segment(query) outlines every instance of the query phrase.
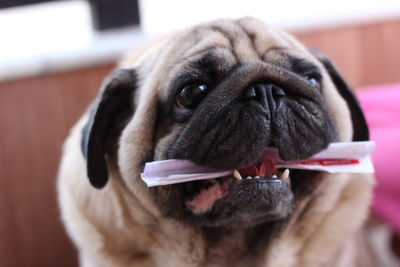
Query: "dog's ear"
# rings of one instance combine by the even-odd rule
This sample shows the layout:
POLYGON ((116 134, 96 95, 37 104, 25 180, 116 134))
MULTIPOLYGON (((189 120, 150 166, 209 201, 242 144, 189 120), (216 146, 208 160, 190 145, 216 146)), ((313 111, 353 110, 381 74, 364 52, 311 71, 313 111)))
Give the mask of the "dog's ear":
POLYGON ((137 81, 135 71, 126 69, 119 69, 114 71, 111 75, 104 80, 100 93, 91 109, 89 118, 82 131, 81 148, 87 163, 87 173, 90 183, 95 187, 100 189, 105 186, 108 180, 108 174, 106 158, 112 152, 110 147, 116 147, 117 140, 123 128, 131 117, 134 111, 133 104, 133 94, 135 90, 137 81))
POLYGON ((329 58, 318 51, 314 49, 309 49, 310 52, 322 63, 329 74, 333 82, 340 94, 346 101, 351 113, 351 117, 353 125, 353 141, 364 141, 369 140, 369 131, 367 123, 357 98, 352 90, 333 63, 331 62, 329 58))

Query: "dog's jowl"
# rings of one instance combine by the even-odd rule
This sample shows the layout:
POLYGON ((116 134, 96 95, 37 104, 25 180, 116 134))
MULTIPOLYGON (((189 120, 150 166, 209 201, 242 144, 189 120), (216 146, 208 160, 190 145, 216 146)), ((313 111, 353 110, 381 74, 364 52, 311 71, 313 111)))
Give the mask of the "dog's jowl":
POLYGON ((58 182, 59 198, 63 221, 69 234, 79 251, 80 265, 86 266, 354 266, 358 254, 348 248, 367 214, 373 183, 372 175, 343 173, 333 174, 317 171, 276 169, 260 158, 267 147, 275 147, 284 161, 304 160, 325 149, 331 142, 368 141, 368 129, 362 112, 351 90, 332 63, 317 51, 309 50, 287 33, 267 26, 252 17, 236 20, 221 20, 205 23, 164 37, 129 54, 105 80, 98 96, 73 129, 65 144, 58 182), (235 169, 243 179, 231 176, 148 188, 139 177, 147 161, 182 159, 221 171, 235 169))

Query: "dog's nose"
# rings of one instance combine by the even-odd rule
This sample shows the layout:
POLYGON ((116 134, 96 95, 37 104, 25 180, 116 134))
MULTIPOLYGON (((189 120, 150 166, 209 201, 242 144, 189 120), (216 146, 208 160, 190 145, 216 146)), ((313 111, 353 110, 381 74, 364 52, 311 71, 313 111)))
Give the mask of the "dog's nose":
POLYGON ((259 102, 263 107, 268 109, 272 112, 276 112, 282 105, 282 101, 286 94, 283 89, 276 85, 272 83, 255 83, 246 88, 243 93, 242 98, 246 100, 254 100, 259 102))

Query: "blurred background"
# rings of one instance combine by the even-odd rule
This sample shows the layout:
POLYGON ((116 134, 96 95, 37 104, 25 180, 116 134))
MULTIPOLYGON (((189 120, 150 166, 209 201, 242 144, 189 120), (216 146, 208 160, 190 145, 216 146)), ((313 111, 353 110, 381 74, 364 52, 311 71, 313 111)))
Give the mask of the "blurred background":
POLYGON ((359 95, 372 129, 372 138, 379 144, 373 158, 377 168, 378 183, 373 206, 374 221, 382 222, 388 230, 382 236, 391 252, 389 256, 382 252, 381 258, 394 257, 400 246, 398 235, 400 228, 400 157, 400 5, 400 0, 361 1, 351 0, 320 1, 316 0, 245 1, 213 0, 192 1, 176 0, 68 0, 61 1, 41 0, 0 0, 0 263, 0 267, 29 266, 77 266, 76 252, 65 233, 60 221, 55 188, 57 170, 64 140, 69 130, 95 96, 103 78, 113 69, 117 61, 126 51, 165 32, 210 19, 225 17, 255 16, 274 26, 288 30, 308 46, 319 49, 333 60, 359 95))

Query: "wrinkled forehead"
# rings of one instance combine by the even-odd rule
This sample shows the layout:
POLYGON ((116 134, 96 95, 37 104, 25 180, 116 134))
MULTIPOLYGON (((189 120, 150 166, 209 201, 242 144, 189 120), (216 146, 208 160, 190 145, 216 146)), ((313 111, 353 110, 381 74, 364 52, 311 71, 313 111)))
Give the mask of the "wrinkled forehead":
MULTIPOLYGON (((181 33, 169 41, 168 48, 163 50, 161 58, 165 59, 163 68, 159 68, 163 71, 163 79, 172 83, 176 80, 182 83, 189 82, 192 80, 202 80, 206 82, 206 78, 210 78, 217 80, 222 77, 237 65, 256 60, 260 60, 286 68, 290 68, 293 59, 305 59, 319 67, 319 62, 296 40, 292 37, 284 32, 267 26, 260 21, 253 19, 242 19, 237 21, 227 20, 222 20, 200 25, 181 33)), ((170 87, 164 86, 160 90, 160 97, 163 99, 167 98, 170 87)))

